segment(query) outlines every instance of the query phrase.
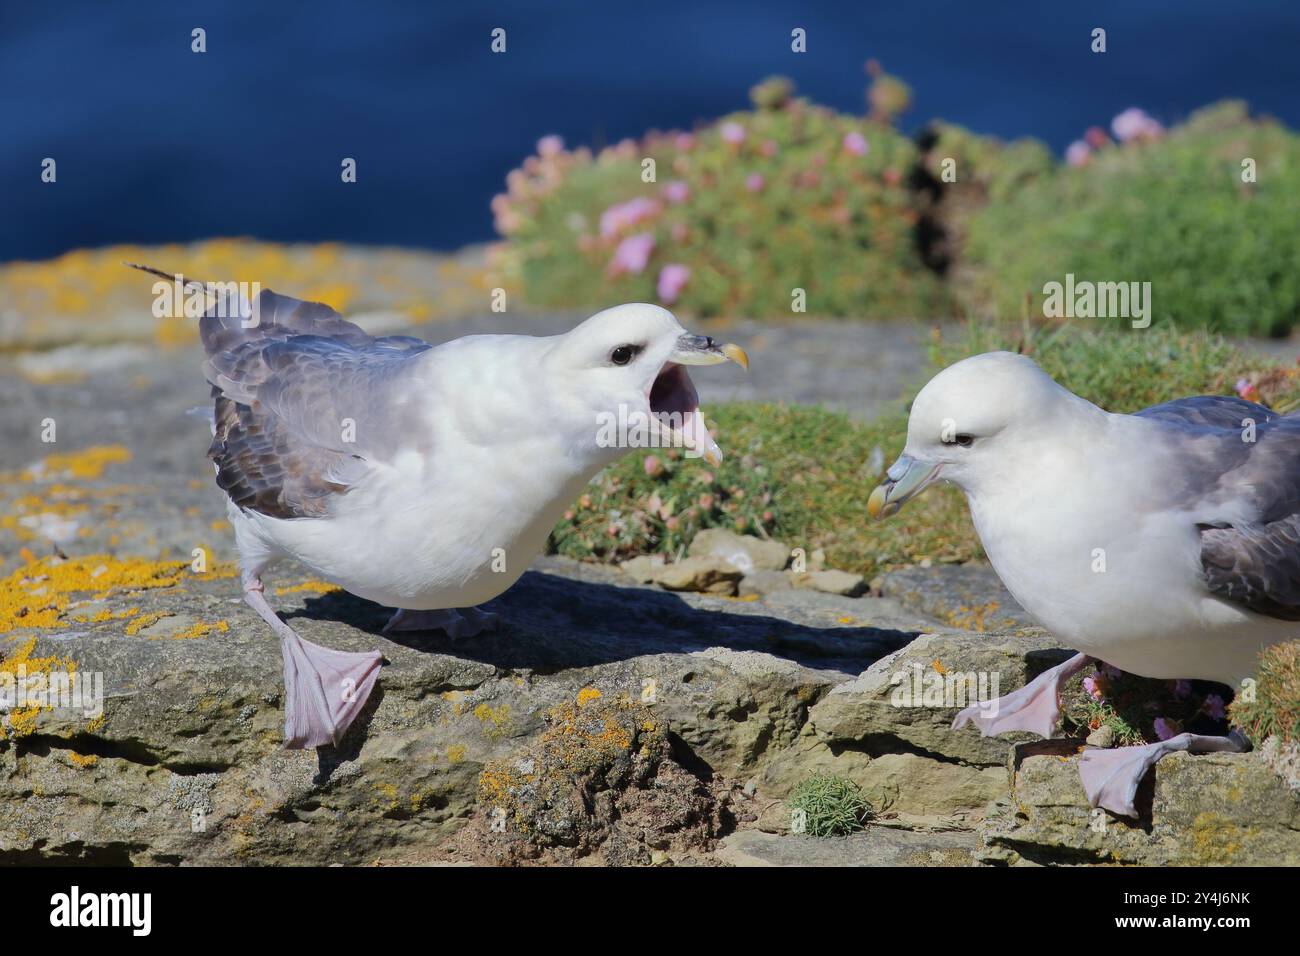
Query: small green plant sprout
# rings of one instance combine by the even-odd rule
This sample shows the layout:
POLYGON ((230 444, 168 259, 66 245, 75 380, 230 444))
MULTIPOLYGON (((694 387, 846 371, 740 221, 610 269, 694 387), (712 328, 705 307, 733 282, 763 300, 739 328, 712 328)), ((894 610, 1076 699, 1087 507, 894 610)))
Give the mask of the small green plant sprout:
POLYGON ((848 834, 862 830, 873 813, 859 786, 851 780, 817 771, 794 788, 787 802, 792 812, 792 818, 799 819, 806 834, 819 837, 848 834))

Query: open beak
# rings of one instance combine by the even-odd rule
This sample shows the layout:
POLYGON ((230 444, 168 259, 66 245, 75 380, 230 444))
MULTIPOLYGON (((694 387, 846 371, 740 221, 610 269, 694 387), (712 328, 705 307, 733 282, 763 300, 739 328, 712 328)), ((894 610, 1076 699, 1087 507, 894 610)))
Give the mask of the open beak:
POLYGON ((684 333, 678 339, 665 364, 651 385, 647 396, 652 416, 671 436, 674 445, 684 447, 690 455, 702 457, 715 468, 722 460, 721 449, 709 434, 698 405, 698 395, 684 367, 714 365, 730 360, 749 370, 748 356, 742 348, 733 344, 718 344, 710 337, 684 333))
POLYGON ((887 471, 887 480, 873 490, 868 501, 867 510, 871 517, 889 517, 896 513, 904 503, 921 492, 938 478, 942 465, 916 459, 904 454, 887 471))

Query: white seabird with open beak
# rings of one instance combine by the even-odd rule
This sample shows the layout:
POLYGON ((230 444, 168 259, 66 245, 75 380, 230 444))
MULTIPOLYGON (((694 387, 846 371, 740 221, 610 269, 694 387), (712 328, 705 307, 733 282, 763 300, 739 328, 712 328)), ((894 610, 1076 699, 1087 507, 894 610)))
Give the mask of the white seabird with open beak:
MULTIPOLYGON (((211 308, 200 321, 206 375, 216 401, 210 453, 235 531, 245 598, 281 639, 285 673, 286 746, 305 747, 337 742, 364 706, 383 660, 379 652, 346 653, 306 642, 276 615, 264 596, 262 574, 277 561, 290 558, 355 595, 399 609, 386 629, 442 629, 455 637, 471 636, 493 621, 474 607, 503 593, 524 573, 565 509, 597 472, 648 436, 609 427, 610 421, 648 425, 649 438, 717 463, 722 453, 708 432, 686 367, 733 362, 749 367, 742 348, 686 332, 670 312, 651 304, 627 304, 601 311, 562 336, 473 335, 435 346, 410 336, 372 337, 327 306, 265 291, 253 301, 211 308)), ((172 281, 179 277, 138 266, 172 281)))

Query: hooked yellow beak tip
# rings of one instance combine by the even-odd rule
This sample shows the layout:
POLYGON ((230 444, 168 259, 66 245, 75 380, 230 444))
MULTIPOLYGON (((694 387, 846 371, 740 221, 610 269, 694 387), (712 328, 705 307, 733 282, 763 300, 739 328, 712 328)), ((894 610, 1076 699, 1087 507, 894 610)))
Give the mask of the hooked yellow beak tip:
POLYGON ((875 488, 868 499, 867 510, 870 517, 875 518, 881 517, 886 507, 886 500, 889 488, 887 485, 883 484, 875 488))
POLYGON ((743 348, 735 344, 729 343, 721 346, 720 350, 727 358, 739 365, 747 371, 749 370, 749 357, 743 348))

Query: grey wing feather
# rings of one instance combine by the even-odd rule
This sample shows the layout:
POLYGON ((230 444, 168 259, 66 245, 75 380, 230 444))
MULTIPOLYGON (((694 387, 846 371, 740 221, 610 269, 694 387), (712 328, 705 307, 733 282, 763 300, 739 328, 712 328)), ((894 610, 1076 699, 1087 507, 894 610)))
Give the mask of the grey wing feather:
POLYGON ((430 348, 426 342, 407 336, 374 338, 324 304, 300 301, 265 290, 256 303, 257 324, 248 328, 238 315, 222 317, 213 310, 200 321, 200 335, 208 355, 203 371, 213 388, 216 427, 208 456, 217 464, 217 482, 237 506, 281 519, 327 515, 335 500, 368 474, 371 460, 388 460, 403 443, 419 449, 420 430, 413 407, 402 401, 403 386, 410 377, 410 358, 430 348))
POLYGON ((1207 499, 1247 505, 1254 516, 1250 522, 1208 521, 1199 525, 1202 569, 1207 589, 1218 597, 1256 613, 1280 619, 1300 621, 1300 417, 1282 416, 1262 406, 1235 397, 1206 396, 1165 403, 1136 414, 1181 426, 1170 439, 1182 448, 1181 460, 1187 467, 1178 481, 1194 484, 1196 493, 1207 499), (1253 441, 1247 441, 1246 421, 1254 423, 1253 441))

